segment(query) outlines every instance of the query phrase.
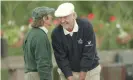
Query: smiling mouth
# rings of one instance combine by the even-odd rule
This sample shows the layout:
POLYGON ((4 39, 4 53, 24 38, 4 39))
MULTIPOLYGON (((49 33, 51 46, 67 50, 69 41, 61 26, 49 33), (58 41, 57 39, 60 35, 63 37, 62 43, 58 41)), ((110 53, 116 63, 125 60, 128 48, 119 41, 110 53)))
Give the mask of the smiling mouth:
POLYGON ((60 24, 65 25, 69 23, 67 22, 65 22, 60 24))

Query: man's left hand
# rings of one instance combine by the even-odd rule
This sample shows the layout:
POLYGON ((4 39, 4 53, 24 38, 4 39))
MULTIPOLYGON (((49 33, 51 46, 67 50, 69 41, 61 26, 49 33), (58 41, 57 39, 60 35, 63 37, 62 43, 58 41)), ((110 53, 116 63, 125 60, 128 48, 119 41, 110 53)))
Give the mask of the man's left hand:
POLYGON ((88 72, 80 72, 79 79, 80 80, 85 80, 86 76, 86 73, 88 72))

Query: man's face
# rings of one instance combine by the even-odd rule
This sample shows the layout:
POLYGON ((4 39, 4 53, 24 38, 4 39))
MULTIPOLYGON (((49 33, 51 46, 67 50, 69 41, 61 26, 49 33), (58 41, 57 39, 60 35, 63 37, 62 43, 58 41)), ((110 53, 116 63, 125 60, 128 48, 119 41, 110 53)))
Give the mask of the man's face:
POLYGON ((59 21, 62 26, 66 29, 71 28, 73 28, 74 24, 74 16, 75 15, 71 14, 70 15, 62 17, 59 17, 59 21))

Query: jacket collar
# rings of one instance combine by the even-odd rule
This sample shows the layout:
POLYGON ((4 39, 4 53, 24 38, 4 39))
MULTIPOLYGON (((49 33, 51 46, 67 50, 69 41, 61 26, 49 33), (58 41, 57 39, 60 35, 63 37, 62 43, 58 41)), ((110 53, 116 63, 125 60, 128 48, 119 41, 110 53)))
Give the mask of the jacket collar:
POLYGON ((48 29, 44 26, 38 28, 42 29, 46 34, 48 33, 48 29))
POLYGON ((74 27, 72 31, 72 32, 67 31, 64 27, 63 30, 65 35, 71 34, 70 35, 72 36, 74 32, 78 32, 78 29, 79 27, 76 21, 75 19, 75 22, 74 27))

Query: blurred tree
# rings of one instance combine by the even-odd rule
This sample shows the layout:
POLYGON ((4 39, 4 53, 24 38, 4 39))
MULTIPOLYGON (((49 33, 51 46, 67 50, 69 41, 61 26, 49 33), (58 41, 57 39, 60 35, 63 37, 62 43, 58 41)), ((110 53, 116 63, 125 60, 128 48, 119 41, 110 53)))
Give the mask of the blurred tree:
POLYGON ((16 41, 15 36, 16 38, 16 33, 18 33, 21 26, 29 24, 28 21, 31 17, 32 10, 36 7, 42 6, 46 6, 55 8, 55 9, 57 8, 59 4, 66 2, 72 2, 75 6, 75 10, 77 13, 79 17, 83 16, 87 18, 91 17, 92 19, 89 21, 92 23, 97 36, 102 39, 100 39, 100 42, 104 42, 106 46, 102 48, 104 49, 108 47, 108 49, 113 48, 118 48, 116 43, 115 40, 119 33, 117 28, 116 27, 117 24, 121 24, 120 25, 122 29, 130 34, 133 34, 132 29, 133 31, 133 26, 132 28, 133 22, 133 15, 132 17, 133 11, 133 2, 131 1, 71 1, 63 0, 61 1, 2 1, 1 4, 1 17, 2 27, 5 32, 8 32, 5 34, 9 35, 7 39, 11 41, 10 44, 12 41, 16 41), (105 39, 109 39, 104 41, 103 40, 103 36, 104 38, 105 39), (13 24, 15 20, 16 25, 13 25, 13 24), (14 28, 12 27, 9 26, 14 26, 14 28), (111 22, 114 21, 115 19, 115 22, 111 22), (14 33, 14 37, 13 35, 14 33), (9 30, 10 29, 12 30, 9 30))

